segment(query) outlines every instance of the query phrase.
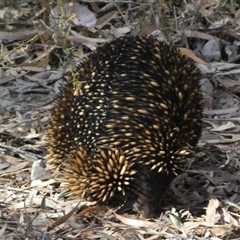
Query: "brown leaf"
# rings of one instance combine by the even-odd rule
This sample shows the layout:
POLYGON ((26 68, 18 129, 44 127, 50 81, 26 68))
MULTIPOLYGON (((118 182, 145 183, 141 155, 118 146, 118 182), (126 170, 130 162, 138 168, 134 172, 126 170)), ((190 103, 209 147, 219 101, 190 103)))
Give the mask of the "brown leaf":
POLYGON ((193 60, 197 63, 203 64, 205 65, 209 64, 207 63, 201 59, 196 56, 190 49, 182 48, 180 48, 180 52, 184 55, 185 55, 193 60))
POLYGON ((210 200, 209 201, 208 206, 207 206, 205 219, 207 224, 213 225, 215 224, 216 214, 216 210, 219 206, 219 201, 216 199, 212 199, 210 200))

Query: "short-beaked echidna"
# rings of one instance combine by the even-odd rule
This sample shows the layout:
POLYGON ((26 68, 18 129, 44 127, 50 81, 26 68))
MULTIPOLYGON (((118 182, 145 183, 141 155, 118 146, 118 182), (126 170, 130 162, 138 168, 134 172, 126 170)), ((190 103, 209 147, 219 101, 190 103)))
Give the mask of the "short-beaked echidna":
POLYGON ((201 134, 202 124, 202 96, 199 84, 200 73, 193 63, 187 57, 182 55, 175 47, 152 38, 126 36, 119 38, 101 46, 86 58, 75 68, 74 73, 69 73, 65 76, 69 83, 61 88, 61 92, 55 100, 48 129, 48 163, 52 169, 57 169, 58 176, 74 196, 88 198, 100 202, 107 202, 119 194, 125 196, 128 192, 136 197, 135 209, 145 217, 155 217, 160 215, 160 202, 162 195, 175 176, 182 172, 194 149, 201 134))

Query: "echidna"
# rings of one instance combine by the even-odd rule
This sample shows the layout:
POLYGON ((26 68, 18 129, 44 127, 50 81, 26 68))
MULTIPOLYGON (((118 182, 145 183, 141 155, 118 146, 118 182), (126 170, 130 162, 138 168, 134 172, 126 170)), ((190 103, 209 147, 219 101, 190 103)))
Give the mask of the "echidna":
POLYGON ((201 134, 202 122, 202 96, 199 84, 200 73, 193 63, 173 46, 150 37, 137 37, 128 36, 119 38, 101 46, 81 62, 72 73, 68 73, 66 77, 68 84, 62 87, 61 92, 55 101, 48 129, 48 163, 52 169, 57 170, 59 179, 65 183, 72 196, 88 198, 98 202, 109 202, 115 196, 120 194, 124 196, 128 193, 136 196, 135 209, 145 217, 157 217, 160 213, 160 201, 163 194, 175 176, 183 171, 186 163, 190 158, 201 134))

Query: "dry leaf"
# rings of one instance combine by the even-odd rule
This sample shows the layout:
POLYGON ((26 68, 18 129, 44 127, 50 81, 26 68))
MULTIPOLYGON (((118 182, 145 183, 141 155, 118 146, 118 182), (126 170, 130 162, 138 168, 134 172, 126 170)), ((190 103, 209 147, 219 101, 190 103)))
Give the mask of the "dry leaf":
POLYGON ((184 48, 180 48, 180 50, 181 54, 185 55, 190 58, 197 63, 207 65, 207 62, 204 61, 196 56, 191 50, 184 48))
POLYGON ((210 199, 206 211, 206 215, 205 219, 207 224, 212 225, 216 224, 215 223, 216 215, 216 210, 219 206, 219 201, 216 199, 210 199))
POLYGON ((124 217, 118 214, 115 214, 116 218, 123 223, 130 226, 135 227, 139 227, 152 228, 157 225, 155 224, 157 223, 149 222, 151 221, 138 220, 124 217))

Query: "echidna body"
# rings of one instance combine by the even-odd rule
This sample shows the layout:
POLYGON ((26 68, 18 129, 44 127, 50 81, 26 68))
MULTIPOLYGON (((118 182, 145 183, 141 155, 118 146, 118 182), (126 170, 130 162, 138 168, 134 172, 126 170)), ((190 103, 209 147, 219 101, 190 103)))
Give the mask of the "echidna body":
POLYGON ((68 84, 62 88, 61 92, 55 101, 48 129, 48 164, 54 169, 58 169, 58 176, 61 181, 67 183, 66 187, 70 189, 70 194, 79 197, 90 198, 99 202, 107 202, 120 193, 124 196, 129 192, 136 196, 136 209, 145 217, 159 217, 160 209, 159 203, 164 192, 174 177, 183 171, 184 167, 200 137, 202 125, 202 96, 199 84, 200 73, 192 62, 175 48, 165 43, 152 38, 145 38, 128 36, 117 39, 101 46, 83 61, 74 71, 74 77, 70 72, 67 76, 68 84))

